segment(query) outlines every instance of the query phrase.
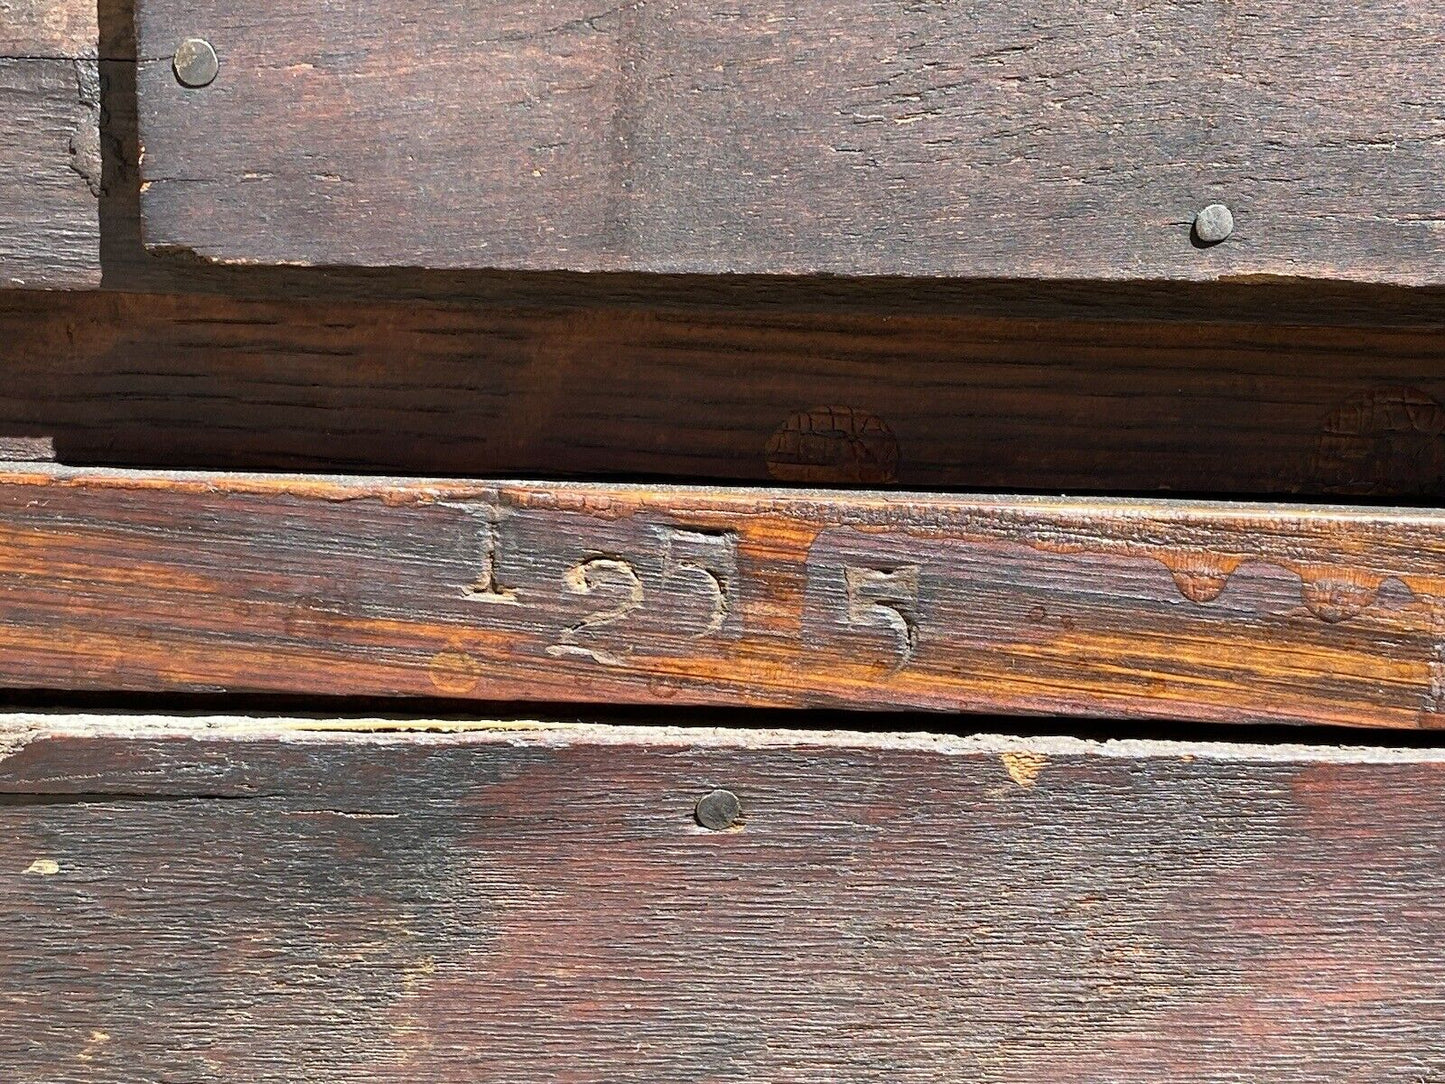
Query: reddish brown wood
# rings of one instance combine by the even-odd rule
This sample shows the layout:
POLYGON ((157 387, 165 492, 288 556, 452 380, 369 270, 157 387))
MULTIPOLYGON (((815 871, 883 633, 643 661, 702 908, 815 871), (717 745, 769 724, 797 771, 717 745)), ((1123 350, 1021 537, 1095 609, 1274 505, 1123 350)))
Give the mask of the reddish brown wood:
POLYGON ((1225 6, 1169 4, 1122 12, 1080 0, 910 7, 859 0, 844 6, 776 0, 725 10, 699 0, 597 6, 536 0, 508 6, 413 0, 358 12, 319 0, 266 0, 239 8, 222 0, 139 0, 145 236, 153 247, 239 263, 1076 279, 1216 279, 1247 274, 1440 285, 1445 261, 1439 145, 1445 113, 1445 13, 1429 0, 1257 0, 1225 6), (179 86, 168 59, 188 35, 210 39, 221 57, 221 77, 202 91, 179 86), (1195 212, 1216 201, 1234 209, 1235 235, 1207 251, 1190 242, 1195 212))
POLYGON ((0 476, 0 680, 11 686, 60 689, 247 691, 649 703, 952 709, 1231 721, 1279 721, 1408 727, 1436 725, 1442 709, 1441 598, 1445 596, 1445 513, 1121 500, 999 498, 545 484, 92 472, 38 468, 0 476))
POLYGON ((1445 1063, 1445 862, 1445 769, 1440 752, 1244 746, 551 727, 442 733, 319 733, 324 723, 275 720, 58 720, 7 720, 0 780, 0 1046, 13 1084, 306 1080, 315 1084, 607 1081, 764 1081, 1028 1084, 1188 1084, 1261 1079, 1299 1084, 1433 1080, 1445 1063), (734 789, 745 810, 739 829, 708 833, 692 821, 693 802, 718 785, 734 789))
POLYGON ((97 15, 95 5, 72 0, 0 0, 0 287, 73 288, 99 285, 100 269, 98 198, 102 185, 97 15))
POLYGON ((334 301, 257 301, 205 297, 13 293, 0 297, 1 438, 24 443, 6 458, 55 457, 69 464, 485 475, 598 476, 1037 490, 1340 494, 1440 499, 1445 489, 1445 337, 1434 331, 984 318, 922 313, 896 315, 624 305, 582 308, 334 301))

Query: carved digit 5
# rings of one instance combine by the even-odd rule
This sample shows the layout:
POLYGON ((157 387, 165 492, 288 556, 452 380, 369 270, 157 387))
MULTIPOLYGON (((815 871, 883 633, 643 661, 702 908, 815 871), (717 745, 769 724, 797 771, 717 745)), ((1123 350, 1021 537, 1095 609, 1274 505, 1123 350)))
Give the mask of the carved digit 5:
POLYGON ((592 612, 562 632, 560 642, 547 648, 548 653, 553 655, 580 654, 605 665, 622 666, 624 659, 612 652, 578 643, 579 634, 621 621, 642 606, 645 594, 643 584, 631 566, 626 561, 610 558, 593 558, 570 568, 564 576, 564 583, 571 593, 586 595, 610 587, 620 588, 626 596, 616 605, 592 612))
POLYGON ((663 528, 664 548, 662 570, 662 583, 665 591, 671 581, 686 579, 699 583, 710 596, 711 606, 708 619, 703 629, 693 636, 697 638, 717 632, 722 628, 731 609, 737 580, 737 537, 731 532, 711 532, 673 527, 663 528))
POLYGON ((876 625, 881 622, 893 628, 898 638, 898 657, 892 668, 893 672, 902 669, 915 655, 920 637, 916 615, 919 592, 919 566, 913 565, 890 570, 845 566, 844 573, 847 602, 847 621, 854 625, 876 625))

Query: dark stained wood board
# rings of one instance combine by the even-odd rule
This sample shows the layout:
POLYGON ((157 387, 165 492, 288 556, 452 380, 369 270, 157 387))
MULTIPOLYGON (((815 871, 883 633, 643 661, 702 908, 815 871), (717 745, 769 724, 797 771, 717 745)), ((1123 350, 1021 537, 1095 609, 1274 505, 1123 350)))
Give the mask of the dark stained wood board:
POLYGON ((1441 598, 1445 598, 1445 512, 1068 498, 997 498, 908 494, 95 471, 15 465, 0 478, 0 673, 6 687, 63 690, 289 693, 650 704, 953 710, 1144 719, 1435 727, 1445 704, 1441 598))
POLYGON ((609 307, 788 314, 800 313, 882 317, 897 315, 968 315, 1179 322, 1445 327, 1445 286, 1411 287, 1339 281, 1256 278, 1204 282, 878 278, 495 271, 421 271, 411 268, 321 268, 211 263, 174 256, 158 258, 147 253, 141 237, 136 98, 135 16, 131 0, 100 0, 106 175, 102 200, 104 284, 126 292, 206 294, 275 299, 438 300, 581 309, 609 307))
POLYGON ((1440 752, 1027 739, 549 727, 433 733, 324 733, 324 723, 277 720, 63 720, 10 720, 0 767, 0 1043, 13 1084, 131 1084, 135 1081, 314 1082, 792 1081, 1023 1084, 1156 1084, 1264 1080, 1301 1084, 1436 1080, 1445 1070, 1445 861, 1445 769, 1440 752), (741 826, 709 833, 691 818, 698 797, 722 785, 743 802, 741 826))
POLYGON ((221 0, 137 0, 144 223, 149 245, 234 263, 1014 278, 1198 280, 1260 275, 1422 284, 1445 283, 1445 60, 1445 8, 1426 0, 1286 0, 1110 7, 1076 0, 903 6, 867 0, 838 5, 771 0, 732 8, 697 0, 599 5, 551 0, 504 5, 415 0, 356 10, 314 0, 235 5, 221 0), (182 39, 205 37, 220 55, 220 78, 202 90, 180 86, 168 61, 182 39), (1203 250, 1190 240, 1194 213, 1214 201, 1230 205, 1238 225, 1228 242, 1203 250))
POLYGON ((101 278, 98 198, 102 190, 97 14, 95 4, 69 0, 0 0, 0 287, 79 288, 98 286, 101 278))
POLYGON ((206 297, 11 292, 0 297, 0 360, 7 378, 0 404, 0 439, 13 459, 23 443, 71 465, 308 470, 411 474, 613 476, 758 482, 1138 492, 1354 494, 1439 501, 1445 494, 1445 338, 1433 331, 1028 320, 914 314, 892 316, 624 307, 581 310, 409 303, 247 301, 206 297))

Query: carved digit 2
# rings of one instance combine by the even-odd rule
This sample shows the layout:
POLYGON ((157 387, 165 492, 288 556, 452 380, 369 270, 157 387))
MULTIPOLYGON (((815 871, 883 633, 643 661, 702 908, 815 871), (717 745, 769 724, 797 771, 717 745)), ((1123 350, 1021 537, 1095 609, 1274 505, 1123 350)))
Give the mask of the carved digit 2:
POLYGON ((625 589, 626 597, 616 605, 590 613, 577 623, 563 630, 560 643, 547 648, 549 655, 582 654, 606 665, 623 665, 623 659, 615 653, 577 643, 577 637, 583 632, 618 622, 642 606, 645 595, 643 584, 631 566, 626 561, 610 558, 593 558, 570 568, 563 577, 568 590, 577 594, 590 594, 609 585, 625 589))

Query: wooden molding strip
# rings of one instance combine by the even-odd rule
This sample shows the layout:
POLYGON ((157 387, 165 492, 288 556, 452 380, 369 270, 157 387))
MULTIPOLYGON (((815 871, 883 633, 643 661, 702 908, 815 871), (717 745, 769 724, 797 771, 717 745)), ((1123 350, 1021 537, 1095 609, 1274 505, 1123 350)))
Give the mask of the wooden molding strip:
POLYGON ((564 1080, 877 1082, 881 1070, 909 1084, 1154 1084, 1208 1080, 1433 1081, 1445 1067, 1445 862, 1445 762, 1440 751, 735 731, 479 725, 454 733, 326 733, 322 721, 17 717, 0 721, 0 1035, 8 1079, 20 1084, 95 1081, 304 1079, 319 1084, 553 1083, 564 1080), (697 800, 719 787, 737 796, 742 814, 730 829, 708 831, 693 816, 697 800))
POLYGON ((1303 19, 1298 5, 1156 6, 1128 15, 1077 0, 920 6, 768 0, 725 11, 696 0, 596 8, 570 0, 502 5, 400 0, 360 17, 325 0, 262 0, 239 9, 227 0, 137 0, 144 231, 148 245, 228 263, 1089 280, 1215 280, 1248 275, 1425 285, 1445 282, 1445 231, 1440 230, 1440 118, 1445 111, 1445 26, 1434 4, 1317 0, 1303 19), (213 82, 183 86, 170 59, 191 38, 204 39, 220 60, 213 82), (1233 234, 1209 247, 1195 216, 1215 203, 1232 210, 1233 234))
POLYGON ((1436 725, 1445 704, 1441 598, 1445 596, 1445 512, 1183 502, 196 474, 17 468, 0 477, 0 675, 8 686, 79 689, 291 692, 637 703, 904 708, 1415 727, 1436 725))

